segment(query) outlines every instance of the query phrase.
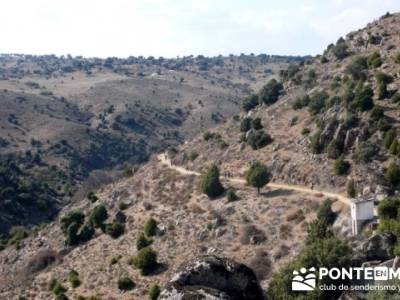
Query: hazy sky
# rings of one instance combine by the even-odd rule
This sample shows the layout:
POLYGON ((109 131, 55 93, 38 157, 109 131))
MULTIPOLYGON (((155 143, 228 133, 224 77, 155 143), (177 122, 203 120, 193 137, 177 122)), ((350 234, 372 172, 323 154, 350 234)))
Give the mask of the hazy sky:
POLYGON ((1 0, 0 13, 0 53, 59 54, 66 54, 103 57, 112 56, 124 57, 134 55, 174 57, 192 54, 216 55, 221 54, 257 53, 301 55, 321 53, 326 46, 348 32, 360 28, 388 11, 393 12, 400 10, 400 0, 1 0))

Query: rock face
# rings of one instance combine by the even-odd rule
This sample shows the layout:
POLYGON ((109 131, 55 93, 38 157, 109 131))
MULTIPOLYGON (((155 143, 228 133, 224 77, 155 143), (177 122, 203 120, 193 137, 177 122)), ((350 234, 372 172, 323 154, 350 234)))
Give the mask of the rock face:
POLYGON ((264 299, 263 292, 259 284, 253 271, 246 266, 233 261, 227 258, 223 258, 212 255, 208 255, 193 260, 181 267, 180 271, 176 273, 163 290, 160 295, 159 299, 180 300, 202 299, 215 300, 219 299, 228 300, 260 300, 264 299))
POLYGON ((396 243, 396 236, 391 233, 384 233, 382 234, 377 234, 369 238, 362 246, 362 250, 367 260, 379 260, 384 261, 393 258, 393 250, 396 243))

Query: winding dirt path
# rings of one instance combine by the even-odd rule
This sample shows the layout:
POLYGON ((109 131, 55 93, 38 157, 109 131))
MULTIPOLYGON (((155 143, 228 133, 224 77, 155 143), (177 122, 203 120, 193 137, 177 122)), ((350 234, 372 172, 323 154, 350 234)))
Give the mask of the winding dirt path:
MULTIPOLYGON (((267 186, 274 188, 280 189, 297 191, 299 192, 311 194, 315 196, 322 195, 329 198, 336 199, 345 204, 350 206, 352 200, 340 194, 319 190, 312 189, 304 186, 270 182, 267 186)), ((202 175, 198 172, 189 170, 179 166, 173 164, 166 154, 162 153, 157 156, 158 159, 161 164, 165 165, 181 174, 199 176, 202 175)), ((242 178, 234 177, 229 178, 223 178, 226 180, 235 183, 242 184, 246 184, 246 181, 242 178)))

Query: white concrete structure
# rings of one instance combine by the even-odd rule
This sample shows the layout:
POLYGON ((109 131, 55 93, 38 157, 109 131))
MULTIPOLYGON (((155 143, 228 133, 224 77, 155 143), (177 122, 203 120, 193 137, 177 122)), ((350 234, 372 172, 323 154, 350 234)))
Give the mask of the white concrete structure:
POLYGON ((363 224, 370 220, 374 220, 374 200, 372 199, 352 199, 351 208, 352 227, 352 231, 353 235, 358 235, 360 230, 361 230, 363 224))

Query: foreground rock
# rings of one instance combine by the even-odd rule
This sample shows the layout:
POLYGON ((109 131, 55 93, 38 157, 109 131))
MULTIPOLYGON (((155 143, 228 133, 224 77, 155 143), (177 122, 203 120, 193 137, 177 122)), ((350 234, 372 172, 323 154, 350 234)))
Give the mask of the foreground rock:
POLYGON ((248 300, 260 300, 264 299, 263 292, 259 284, 253 271, 243 264, 239 264, 231 259, 208 255, 193 260, 183 266, 173 277, 163 290, 159 299, 180 300, 201 299, 248 300))

